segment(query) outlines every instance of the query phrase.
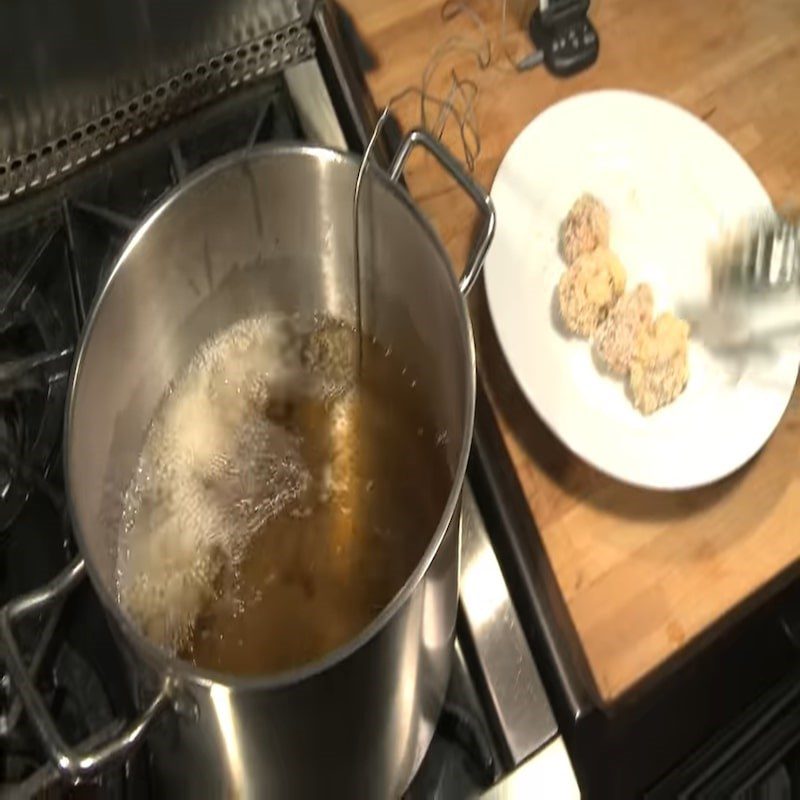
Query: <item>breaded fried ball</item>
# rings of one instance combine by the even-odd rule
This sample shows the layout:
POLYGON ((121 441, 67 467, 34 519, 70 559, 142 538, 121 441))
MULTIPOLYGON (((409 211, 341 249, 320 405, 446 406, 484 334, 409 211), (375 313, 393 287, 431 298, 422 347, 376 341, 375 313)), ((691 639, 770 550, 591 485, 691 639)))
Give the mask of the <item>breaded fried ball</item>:
POLYGON ((600 246, 607 247, 609 243, 609 215, 608 211, 601 201, 589 193, 584 193, 575 201, 563 222, 561 228, 561 253, 567 264, 572 264, 581 254, 589 252, 600 246))
POLYGON ((688 348, 689 324, 669 313, 661 314, 640 336, 630 368, 630 386, 635 406, 645 414, 649 414, 673 401, 683 390, 688 380, 688 348))
POLYGON ((610 309, 625 289, 626 275, 624 268, 619 260, 611 251, 602 246, 593 251, 579 256, 561 277, 558 287, 558 296, 561 313, 567 328, 573 333, 586 337, 590 336, 606 317, 610 309))
POLYGON ((621 375, 627 374, 636 349, 640 334, 653 320, 653 295, 650 286, 646 284, 639 284, 636 288, 624 295, 613 307, 605 320, 597 328, 594 338, 595 350, 601 361, 614 373, 621 375))

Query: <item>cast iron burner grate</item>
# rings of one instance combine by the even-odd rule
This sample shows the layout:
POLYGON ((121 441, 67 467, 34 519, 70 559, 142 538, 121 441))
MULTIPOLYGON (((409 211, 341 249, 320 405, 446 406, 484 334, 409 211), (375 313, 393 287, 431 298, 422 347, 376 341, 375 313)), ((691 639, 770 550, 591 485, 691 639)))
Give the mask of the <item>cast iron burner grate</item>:
POLYGON ((21 472, 26 471, 31 475, 45 475, 58 444, 67 373, 71 359, 73 338, 56 310, 31 280, 32 274, 48 266, 55 256, 55 234, 51 231, 38 239, 18 270, 13 273, 0 272, 0 499, 0 535, 10 527, 28 496, 30 481, 23 478, 21 472))
MULTIPOLYGON (((103 622, 95 613, 85 614, 77 597, 63 609, 52 609, 38 620, 30 620, 16 627, 18 639, 38 686, 59 726, 72 741, 83 741, 99 730, 107 731, 127 705, 125 700, 109 690, 96 666, 96 647, 105 648, 110 642, 107 629, 99 628, 101 634, 94 642, 94 633, 103 622), (84 637, 72 635, 76 624, 86 631, 84 637)), ((15 520, 14 531, 32 534, 7 536, 0 543, 0 556, 6 577, 0 590, 0 604, 42 583, 61 568, 73 554, 58 466, 47 479, 23 463, 15 473, 17 485, 30 499, 15 520)), ((41 797, 125 797, 144 785, 145 776, 138 770, 126 776, 119 769, 67 790, 61 783, 57 770, 45 761, 38 738, 31 729, 18 699, 11 689, 6 675, 0 681, 0 796, 41 797)))

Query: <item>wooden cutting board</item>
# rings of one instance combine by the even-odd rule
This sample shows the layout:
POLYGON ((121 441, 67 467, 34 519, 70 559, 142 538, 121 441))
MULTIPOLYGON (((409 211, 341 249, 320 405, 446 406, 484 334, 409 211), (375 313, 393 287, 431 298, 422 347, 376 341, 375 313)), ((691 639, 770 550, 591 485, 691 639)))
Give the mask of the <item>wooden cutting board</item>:
MULTIPOLYGON (((480 365, 506 442, 594 676, 600 698, 608 704, 748 598, 777 589, 779 580, 800 573, 800 393, 796 390, 786 416, 761 454, 736 474, 718 484, 695 491, 663 494, 628 487, 599 473, 570 454, 528 406, 510 374, 493 333, 480 289, 473 301, 480 365)), ((637 0, 594 0, 591 13, 601 36, 600 59, 592 69, 566 81, 550 77, 542 67, 524 74, 515 74, 502 54, 500 2, 476 0, 468 5, 479 15, 493 43, 493 66, 481 70, 473 52, 463 49, 451 53, 436 70, 431 87, 444 95, 451 80, 450 68, 479 87, 475 116, 482 141, 474 175, 489 187, 501 159, 515 137, 538 112, 566 95, 598 88, 630 88, 668 98, 704 119, 734 145, 756 171, 777 206, 800 200, 800 4, 795 0, 748 3, 725 0, 644 2, 637 0)), ((433 48, 451 36, 475 40, 479 28, 467 14, 445 23, 438 0, 346 0, 344 4, 378 63, 367 79, 378 106, 407 85, 418 84, 433 48)), ((435 224, 457 265, 465 261, 475 220, 469 201, 425 157, 414 157, 406 171, 412 193, 435 224)), ((519 23, 528 13, 522 5, 510 1, 505 43, 514 58, 528 53, 531 47, 519 23)), ((419 124, 418 104, 409 101, 396 108, 403 127, 419 124)), ((452 126, 445 131, 445 142, 458 153, 459 138, 452 126)))

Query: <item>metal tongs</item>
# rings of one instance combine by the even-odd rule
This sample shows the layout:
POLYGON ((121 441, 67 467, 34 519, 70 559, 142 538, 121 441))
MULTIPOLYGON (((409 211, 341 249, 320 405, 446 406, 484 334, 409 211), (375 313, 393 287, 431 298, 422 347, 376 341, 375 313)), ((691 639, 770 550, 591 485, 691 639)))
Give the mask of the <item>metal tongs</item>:
POLYGON ((800 225, 771 211, 747 220, 714 244, 709 255, 711 287, 710 302, 692 315, 692 330, 710 345, 722 348, 774 344, 786 339, 800 341, 800 225))
POLYGON ((711 261, 713 294, 718 298, 723 299, 735 296, 765 299, 781 296, 793 291, 800 292, 800 227, 776 214, 771 213, 760 216, 744 226, 713 252, 711 261))

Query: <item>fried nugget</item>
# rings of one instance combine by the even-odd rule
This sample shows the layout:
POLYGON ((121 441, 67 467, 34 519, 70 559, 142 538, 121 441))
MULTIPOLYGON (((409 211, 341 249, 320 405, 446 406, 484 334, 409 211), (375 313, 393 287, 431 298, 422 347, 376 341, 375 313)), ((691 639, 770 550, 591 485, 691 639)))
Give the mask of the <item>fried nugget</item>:
POLYGON ((669 313, 661 315, 641 333, 630 368, 630 387, 635 406, 644 414, 649 414, 675 400, 685 387, 689 377, 688 360, 689 324, 669 313))
POLYGON ((626 273, 620 261, 611 251, 604 247, 599 247, 593 251, 579 256, 561 277, 558 287, 558 296, 561 313, 567 328, 572 332, 585 337, 590 336, 607 315, 612 306, 624 291, 626 279, 626 273))
POLYGON ((594 346, 599 359, 614 373, 621 375, 627 374, 636 349, 640 334, 653 320, 653 295, 650 286, 646 284, 639 284, 636 288, 626 294, 613 306, 605 320, 598 326, 594 336, 594 346))
POLYGON ((582 254, 590 252, 598 247, 607 247, 609 242, 609 213, 603 203, 591 194, 584 193, 574 203, 563 222, 561 228, 561 252, 567 264, 571 264, 582 254))

